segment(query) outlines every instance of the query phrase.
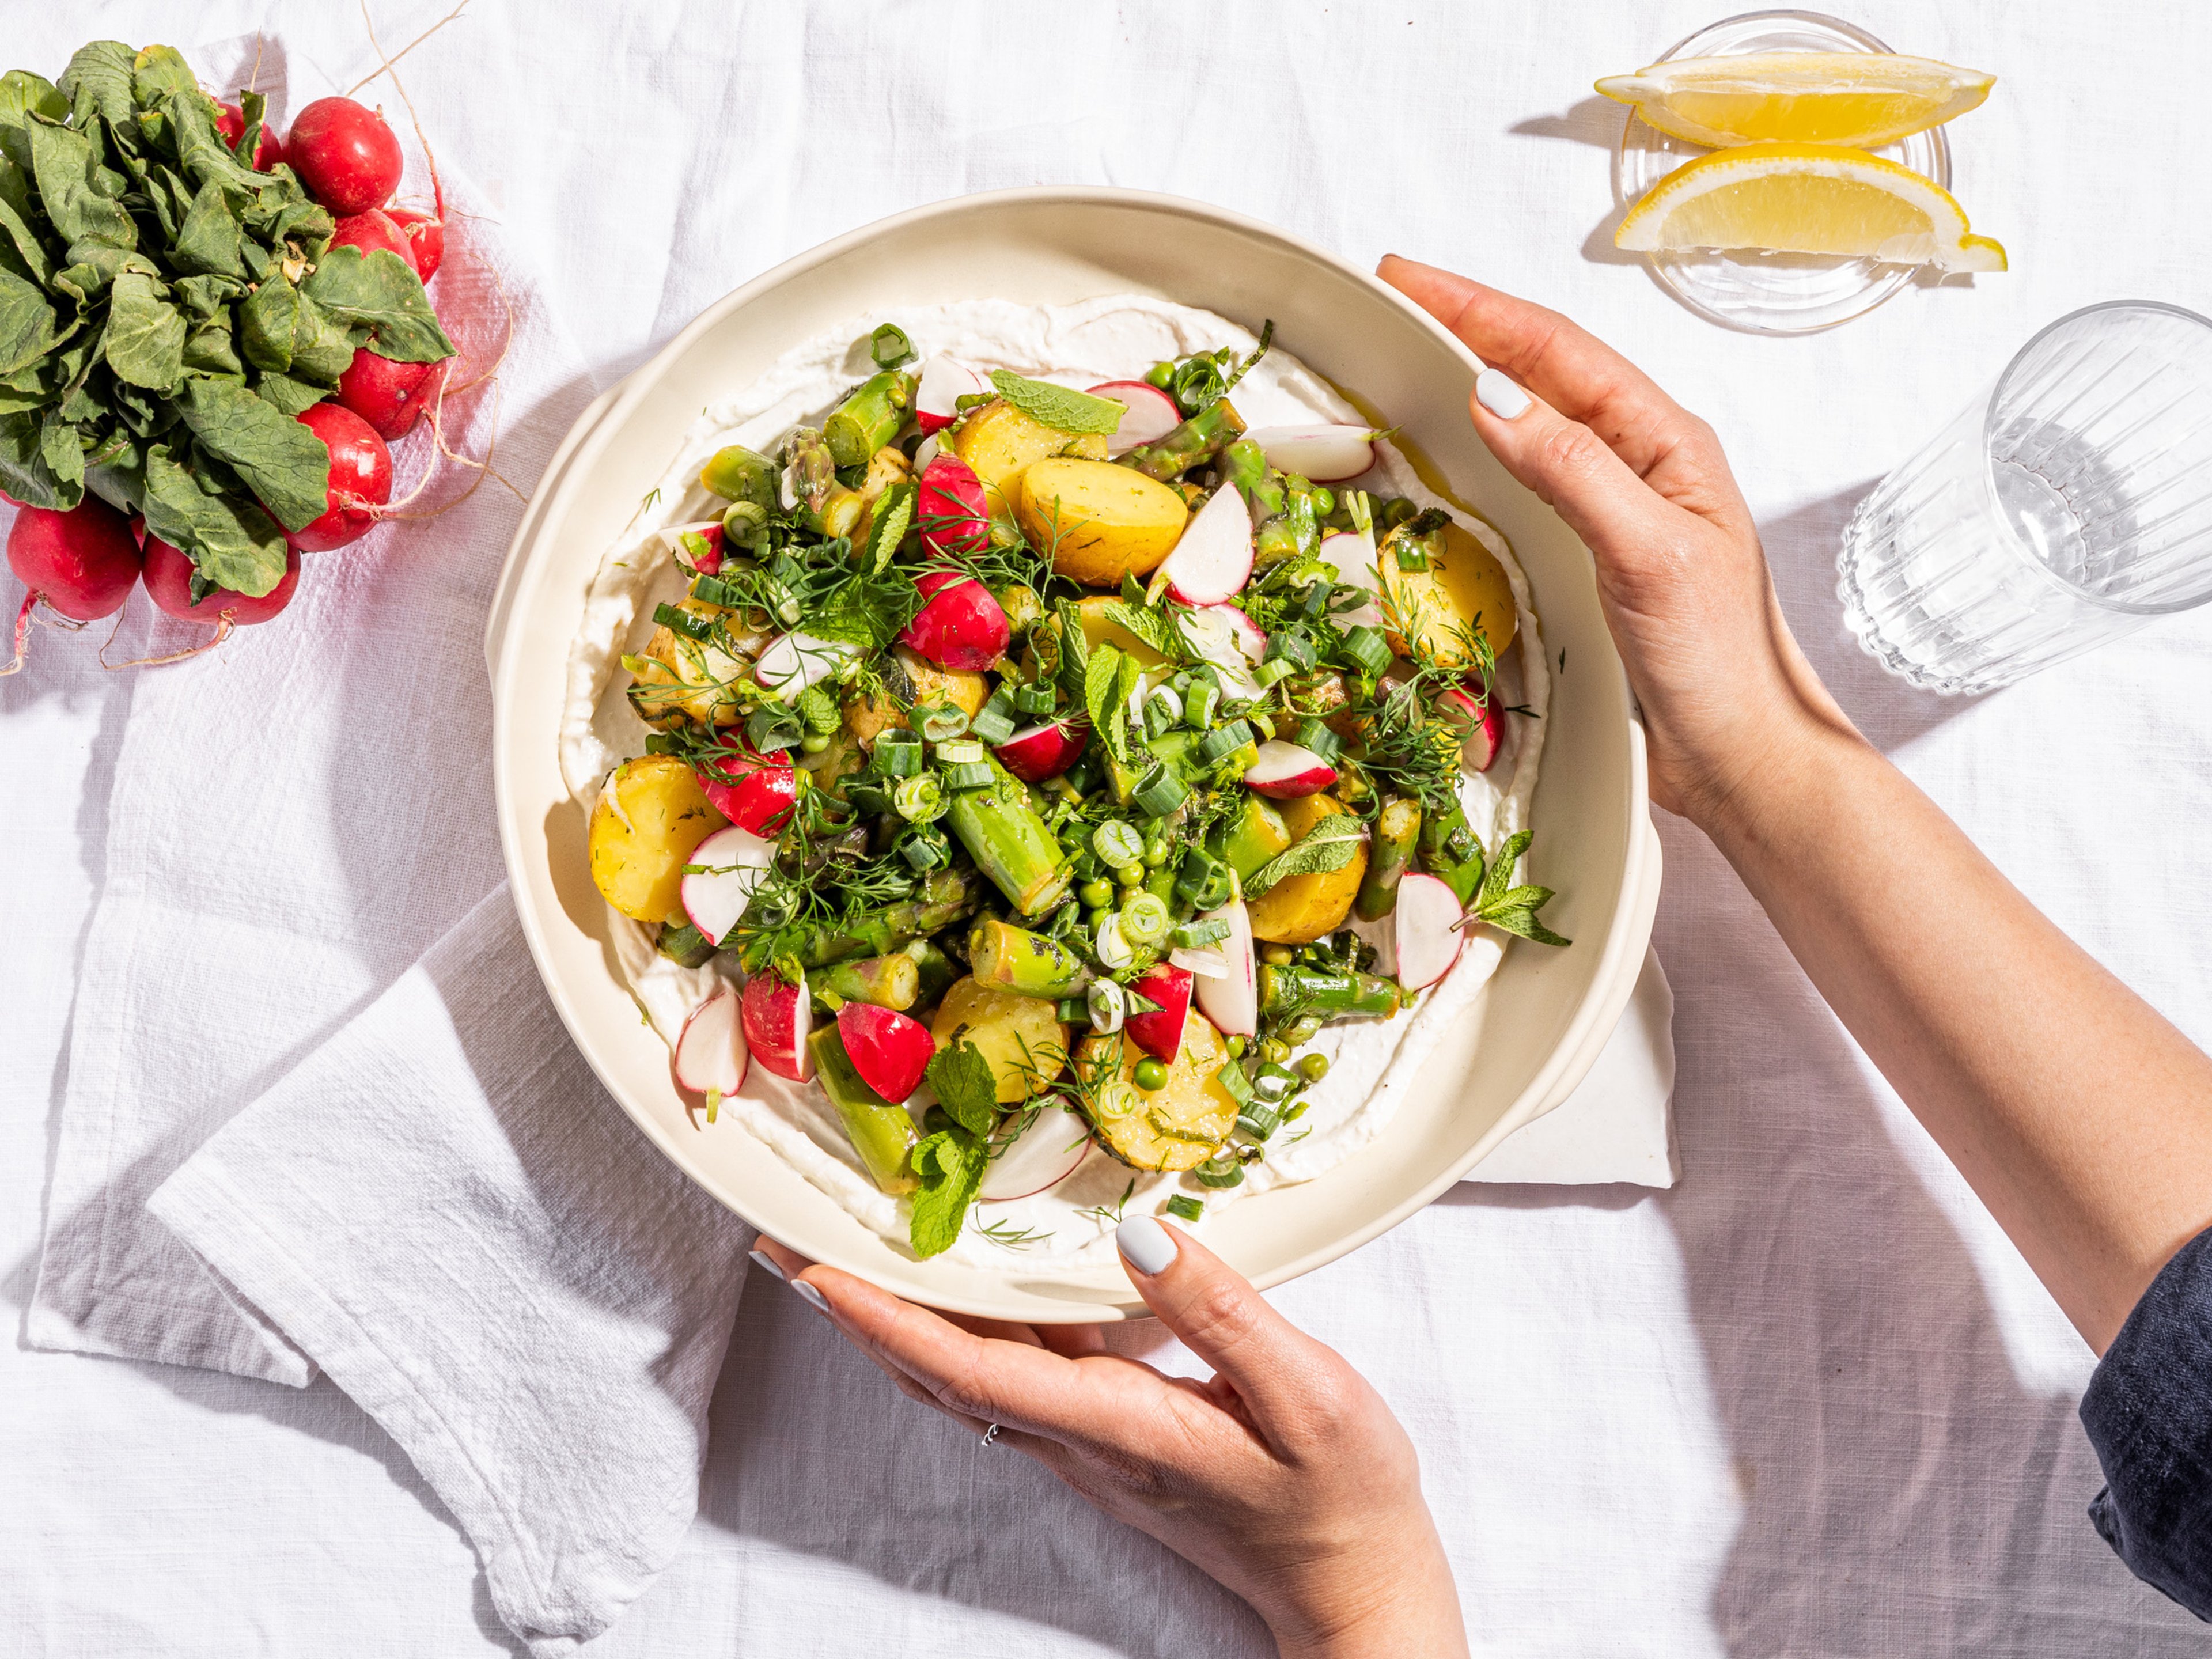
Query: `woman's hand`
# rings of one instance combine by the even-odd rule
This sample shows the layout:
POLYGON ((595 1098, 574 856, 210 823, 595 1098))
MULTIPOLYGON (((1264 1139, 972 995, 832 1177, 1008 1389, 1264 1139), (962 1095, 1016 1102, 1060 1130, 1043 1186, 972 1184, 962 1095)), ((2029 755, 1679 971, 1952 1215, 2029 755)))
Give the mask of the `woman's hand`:
POLYGON ((1486 365, 1470 404, 1476 431, 1511 474, 1554 507, 1592 551, 1606 617, 1647 721, 1655 799, 1706 827, 1740 797, 1747 780, 1814 734, 1856 734, 1803 659, 1782 618, 1751 514, 1711 428, 1676 404, 1632 364, 1561 315, 1436 268, 1393 256, 1383 259, 1377 274, 1442 321, 1486 365))
POLYGON ((1284 1656, 1449 1656, 1467 1651, 1455 1586, 1421 1490, 1413 1444, 1378 1395, 1335 1352, 1293 1328, 1237 1274, 1182 1231, 1142 1217, 1123 1223, 1117 1236, 1126 1271, 1147 1305, 1217 1375, 1202 1385, 1107 1352, 1097 1326, 1024 1326, 943 1317, 763 1238, 755 1260, 789 1281, 906 1394, 979 1434, 999 1424, 995 1443, 1036 1459, 1104 1512, 1155 1537, 1246 1600, 1266 1620, 1284 1656))

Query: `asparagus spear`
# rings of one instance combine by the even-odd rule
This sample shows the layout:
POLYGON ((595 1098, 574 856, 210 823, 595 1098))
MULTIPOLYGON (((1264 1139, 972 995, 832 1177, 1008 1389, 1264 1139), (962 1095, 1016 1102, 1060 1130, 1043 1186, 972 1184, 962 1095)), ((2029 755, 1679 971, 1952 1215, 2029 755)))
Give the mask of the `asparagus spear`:
POLYGON ((837 1109, 842 1124, 867 1171, 881 1190, 895 1195, 914 1191, 920 1183, 908 1167, 908 1153, 920 1139, 911 1115, 903 1105, 887 1102, 867 1085, 853 1066, 836 1024, 825 1024, 813 1030, 807 1040, 819 1083, 837 1109))
POLYGON ((1230 401, 1225 397, 1182 422, 1152 445, 1138 447, 1122 459, 1121 463, 1162 482, 1170 481, 1191 468, 1212 459, 1243 434, 1244 423, 1230 401))
POLYGON ((859 492, 846 488, 836 477, 837 465, 833 451, 822 433, 803 427, 795 430, 787 452, 793 465, 794 487, 800 507, 826 537, 850 534, 866 512, 866 502, 859 492))
POLYGON ((993 783, 981 788, 954 792, 944 821, 976 863, 1024 915, 1039 915, 1056 903, 1072 880, 1072 868, 1059 842, 1030 803, 1026 790, 992 759, 993 783))
POLYGON ((1455 804, 1446 814, 1425 817, 1419 832, 1419 861, 1422 869, 1447 882, 1463 908, 1472 902, 1483 874, 1481 849, 1468 824, 1463 810, 1455 804))
POLYGON ((920 989, 920 970, 915 962, 901 950, 884 955, 830 965, 817 977, 809 979, 809 988, 817 997, 827 994, 846 1001, 867 1003, 902 1012, 914 1006, 920 989))
POLYGON ((778 469, 772 460, 743 446, 731 445, 720 449, 711 457, 699 476, 702 487, 733 502, 744 501, 770 512, 778 507, 778 469))
POLYGON ((887 369, 863 382, 829 418, 822 434, 836 466, 848 467, 865 464, 896 435, 912 402, 917 381, 914 376, 887 369))
POLYGON ((1368 866, 1355 902, 1355 912, 1364 921, 1376 921, 1395 911, 1399 884, 1414 854, 1424 817, 1418 802, 1402 797, 1388 804, 1378 816, 1368 866))
MULTIPOLYGON (((982 883, 972 869, 947 869, 930 872, 917 896, 869 912, 842 933, 823 932, 810 936, 794 954, 809 971, 855 958, 886 955, 903 946, 910 940, 929 935, 966 918, 980 905, 983 896, 982 883)), ((766 939, 749 942, 743 957, 748 973, 765 966, 766 939)))
POLYGON ((914 1006, 926 1008, 936 1003, 960 975, 959 969, 933 941, 925 937, 910 940, 903 948, 903 953, 915 963, 920 978, 914 1006))
POLYGON ((1401 988, 1389 979, 1355 972, 1263 964, 1257 974, 1261 1012, 1275 1014, 1292 1009, 1329 1015, 1351 1015, 1387 1018, 1395 1015, 1403 1002, 1401 988))
POLYGON ((970 965, 976 981, 988 987, 1029 996, 1056 1000, 1075 992, 1088 976, 1085 965, 1072 950, 1058 941, 990 917, 978 922, 969 939, 970 965))

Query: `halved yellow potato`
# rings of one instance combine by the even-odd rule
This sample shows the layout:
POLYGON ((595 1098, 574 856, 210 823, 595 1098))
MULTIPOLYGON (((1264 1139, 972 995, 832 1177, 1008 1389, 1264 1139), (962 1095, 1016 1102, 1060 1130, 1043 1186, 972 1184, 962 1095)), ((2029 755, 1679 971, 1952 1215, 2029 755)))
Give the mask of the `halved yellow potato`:
MULTIPOLYGON (((1351 861, 1339 870, 1287 877, 1248 903, 1248 918, 1255 939, 1273 943, 1304 944, 1317 939, 1344 925, 1368 866, 1369 850, 1364 842, 1355 852, 1351 861)), ((1316 794, 1279 803, 1279 809, 1294 844, 1325 817, 1349 811, 1331 795, 1316 794)))
POLYGON ((1100 1139, 1111 1154, 1124 1164, 1140 1170, 1180 1171, 1205 1162, 1219 1150, 1235 1127, 1238 1106, 1216 1075, 1229 1056, 1219 1031, 1194 1008, 1187 1015, 1180 1049, 1160 1090, 1145 1091, 1134 1081, 1135 1068, 1146 1054, 1123 1035, 1089 1037, 1081 1046, 1078 1063, 1085 1082, 1096 1084, 1092 1109, 1100 1139))
POLYGON ((1134 469, 1098 460, 1058 459, 1037 461, 1023 475, 1018 518, 1033 544, 1049 550, 1055 572, 1092 587, 1117 587, 1125 574, 1146 575, 1165 558, 1179 539, 1189 514, 1177 492, 1134 469))
POLYGON ((690 764, 672 756, 647 756, 624 763, 605 784, 588 823, 588 854, 593 880, 611 906, 639 921, 659 922, 679 908, 683 867, 700 842, 730 822, 707 799, 690 764))
POLYGON ((921 702, 937 702, 956 705, 971 718, 981 708, 988 696, 986 677, 978 673, 939 668, 902 644, 896 647, 881 666, 885 693, 879 696, 856 696, 842 708, 845 729, 863 750, 869 748, 884 729, 908 727, 908 708, 921 702))
POLYGON ((971 975, 959 979, 948 988, 932 1022, 932 1033, 940 1053, 959 1040, 972 1042, 989 1062, 997 1085, 997 1099, 1002 1105, 1016 1103, 1042 1090, 1061 1073, 1066 1062, 1069 1029, 1057 1020, 1055 1002, 987 988, 971 975))
MULTIPOLYGON (((1394 530, 1378 549, 1377 568, 1386 601, 1385 617, 1417 634, 1445 666, 1472 666, 1471 656, 1455 634, 1463 626, 1475 628, 1486 641, 1494 657, 1503 657, 1517 634, 1517 610, 1503 563, 1475 536, 1455 521, 1446 524, 1434 539, 1441 544, 1425 570, 1408 571, 1399 568, 1395 544, 1401 532, 1394 530)), ((1389 633, 1389 644, 1402 656, 1407 641, 1395 627, 1389 633)))
POLYGON ((1042 424, 1001 398, 974 410, 951 439, 951 448, 983 481, 993 512, 1012 510, 1018 498, 1017 484, 1030 466, 1047 458, 1065 455, 1104 459, 1108 453, 1106 437, 1099 434, 1072 434, 1042 424))

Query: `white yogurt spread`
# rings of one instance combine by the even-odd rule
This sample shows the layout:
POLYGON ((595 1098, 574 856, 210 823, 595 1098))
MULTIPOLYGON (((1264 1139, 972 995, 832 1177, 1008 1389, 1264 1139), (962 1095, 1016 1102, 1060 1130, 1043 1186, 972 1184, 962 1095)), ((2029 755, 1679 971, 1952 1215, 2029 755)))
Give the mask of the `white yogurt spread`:
MULTIPOLYGON (((655 605, 681 598, 686 581, 660 532, 720 511, 696 478, 708 456, 732 442, 774 454, 796 424, 818 424, 851 385, 872 372, 864 343, 879 324, 896 324, 925 356, 945 352, 986 371, 998 368, 1078 387, 1140 376, 1155 361, 1227 347, 1249 353, 1258 342, 1247 330, 1212 313, 1153 298, 1125 294, 1054 307, 987 299, 872 313, 793 348, 753 384, 702 412, 662 479, 594 577, 569 659, 560 745, 564 781, 587 814, 611 769, 643 752, 647 730, 631 708, 618 659, 650 639, 655 605)), ((1211 1193, 1180 1175, 1134 1173, 1095 1146, 1075 1172, 1042 1194, 977 1206, 950 1256, 968 1263, 1022 1273, 1046 1257, 1067 1265, 1110 1258, 1117 1217, 1158 1212, 1174 1193, 1190 1192, 1212 1207, 1322 1174, 1382 1133, 1443 1032, 1473 1003, 1503 958, 1502 939, 1475 930, 1447 976, 1395 1018, 1326 1024, 1310 1048, 1330 1060, 1328 1075, 1306 1091, 1304 1115, 1279 1130, 1237 1188, 1211 1193), (1011 1247, 982 1231, 1026 1239, 1011 1247)), ((1370 472, 1341 484, 1444 509, 1494 553, 1506 571, 1519 615, 1518 647, 1500 662, 1499 695, 1536 715, 1508 714, 1505 748, 1488 774, 1463 772, 1459 792, 1471 826, 1488 848, 1526 825, 1543 744, 1551 678, 1525 575, 1501 534, 1432 494, 1390 443, 1379 441, 1370 472)), ((815 1085, 790 1084, 753 1065, 742 1095, 723 1102, 717 1127, 741 1123, 875 1233, 905 1249, 908 1206, 880 1191, 861 1167, 826 1096, 815 1085)), ((616 953, 644 1014, 672 1047, 690 1012, 735 977, 717 962, 689 970, 658 954, 647 929, 609 908, 616 953)), ((1358 412, 1298 360, 1274 348, 1237 385, 1233 398, 1249 428, 1363 421, 1358 412)), ((1391 927, 1360 926, 1392 969, 1391 927)))

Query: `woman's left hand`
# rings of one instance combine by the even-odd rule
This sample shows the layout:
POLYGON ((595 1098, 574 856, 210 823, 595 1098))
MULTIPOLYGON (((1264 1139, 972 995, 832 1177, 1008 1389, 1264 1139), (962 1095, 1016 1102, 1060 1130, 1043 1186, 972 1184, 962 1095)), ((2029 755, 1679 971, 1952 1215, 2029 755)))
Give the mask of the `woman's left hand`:
POLYGON ((1117 1237, 1131 1281, 1160 1321, 1217 1373, 1203 1385, 1107 1352, 1097 1326, 1032 1327, 941 1316, 763 1238, 757 1257, 826 1315, 903 1392, 981 1435, 997 1424, 996 1442, 1036 1459, 1104 1512, 1155 1537, 1246 1600, 1266 1620, 1284 1656, 1451 1655, 1467 1650, 1455 1584, 1421 1491, 1413 1446, 1377 1394, 1339 1354, 1290 1326, 1246 1281, 1182 1231, 1142 1217, 1123 1223, 1117 1237))

